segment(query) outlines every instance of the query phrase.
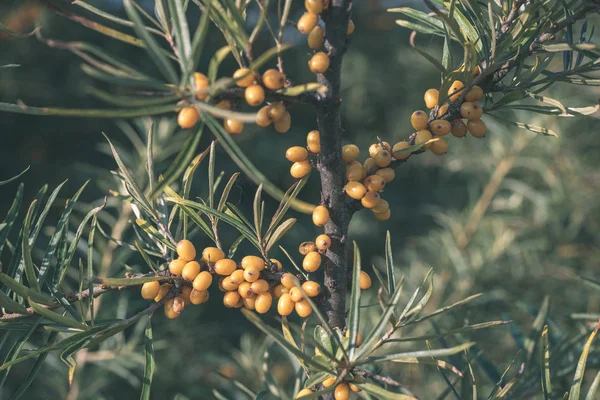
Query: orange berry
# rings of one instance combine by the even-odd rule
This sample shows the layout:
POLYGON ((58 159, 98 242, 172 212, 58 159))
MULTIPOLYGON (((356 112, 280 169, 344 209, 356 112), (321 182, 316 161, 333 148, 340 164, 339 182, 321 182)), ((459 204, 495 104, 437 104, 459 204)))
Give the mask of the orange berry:
POLYGON ((482 88, 476 85, 475 85, 465 94, 464 99, 465 101, 470 102, 475 102, 481 100, 483 97, 483 92, 482 88))
POLYGON ((249 255, 242 258, 241 263, 241 267, 244 269, 251 267, 256 269, 260 271, 264 270, 266 266, 264 259, 260 257, 252 255, 249 255))
POLYGON ((187 129, 191 128, 195 126, 199 119, 199 114, 195 107, 191 106, 188 106, 181 109, 178 114, 177 121, 179 126, 183 129, 187 129))
POLYGON ((358 156, 360 152, 360 150, 357 145, 352 144, 347 145, 343 146, 341 156, 343 161, 347 163, 349 163, 355 160, 358 156))
POLYGON ((323 226, 328 222, 329 218, 329 213, 328 209, 324 206, 323 205, 319 205, 313 210, 312 217, 313 223, 317 226, 323 226))
POLYGON ((318 52, 313 55, 309 61, 309 68, 311 72, 316 73, 324 73, 329 67, 330 61, 329 57, 326 53, 322 52, 318 52))
POLYGON ((406 141, 402 141, 397 143, 393 146, 392 153, 394 158, 398 160, 400 160, 408 158, 411 154, 411 152, 407 152, 399 154, 396 154, 398 151, 411 147, 409 143, 406 141))
POLYGON ((305 12, 298 21, 297 26, 298 31, 303 34, 308 34, 317 26, 319 18, 317 13, 311 12, 305 12))
POLYGON ((439 96, 439 91, 436 89, 431 88, 427 90, 424 95, 424 100, 427 108, 430 109, 434 108, 438 104, 439 96))
POLYGON ((367 191, 373 191, 378 192, 382 190, 385 186, 385 181, 383 177, 379 175, 372 175, 368 177, 367 177, 364 182, 364 186, 366 187, 367 191))
POLYGON ((319 131, 315 130, 312 131, 307 134, 307 146, 309 151, 315 154, 319 154, 320 152, 320 135, 319 131))
POLYGON ((375 213, 384 213, 389 210, 389 203, 385 200, 381 198, 377 203, 371 210, 375 213))
POLYGON ((175 259, 170 262, 169 265, 169 270, 172 274, 177 275, 181 275, 181 274, 186 263, 186 261, 182 259, 178 258, 180 259, 175 259))
POLYGON ((268 115, 271 119, 274 122, 278 122, 282 120, 286 115, 287 110, 283 102, 273 102, 269 107, 268 111, 268 115))
POLYGON ((160 302, 169 292, 172 286, 172 285, 167 283, 162 285, 161 284, 159 291, 157 295, 154 299, 155 302, 160 302))
POLYGON ((251 85, 255 80, 255 76, 253 72, 252 72, 247 68, 241 68, 237 70, 236 70, 233 75, 233 79, 236 81, 236 85, 240 87, 247 87, 251 85))
POLYGON ((183 286, 183 287, 179 296, 184 300, 184 303, 186 306, 191 304, 190 297, 191 291, 192 293, 193 288, 189 286, 183 286))
POLYGON ((363 179, 365 174, 365 172, 363 166, 360 162, 356 161, 353 161, 347 165, 346 168, 345 177, 346 175, 346 180, 351 181, 358 181, 363 179))
POLYGON ((290 291, 287 288, 280 284, 280 285, 275 286, 273 289, 273 293, 274 297, 279 298, 284 294, 288 293, 290 291))
POLYGON ((231 308, 235 307, 237 304, 241 299, 241 298, 240 294, 236 291, 230 291, 226 292, 223 298, 223 303, 226 307, 231 308))
POLYGON ((317 252, 310 252, 304 257, 302 266, 305 271, 310 272, 314 272, 319 269, 320 266, 322 261, 321 255, 317 252))
POLYGON ((194 261, 189 261, 191 262, 186 263, 182 271, 182 276, 185 280, 189 281, 193 281, 200 272, 201 268, 200 264, 198 262, 194 261))
POLYGON ((285 133, 290 129, 291 125, 291 117, 290 113, 286 111, 283 117, 278 121, 274 122, 274 129, 279 133, 285 133))
POLYGON ((176 250, 179 258, 185 261, 193 261, 196 256, 196 250, 194 245, 188 240, 182 240, 177 243, 176 250))
POLYGON ((263 103, 265 98, 265 94, 264 90, 262 86, 257 84, 252 84, 246 88, 245 93, 245 98, 247 103, 251 106, 257 106, 263 103))
POLYGON ((220 260, 215 263, 214 268, 215 272, 219 275, 226 276, 231 275, 237 268, 237 266, 234 260, 225 258, 220 260))
POLYGON ((249 282, 242 282, 238 287, 238 292, 242 298, 248 298, 254 295, 256 295, 252 292, 251 287, 251 283, 249 282))
POLYGON ((322 251, 324 251, 330 248, 332 241, 331 243, 331 239, 329 236, 325 234, 321 234, 315 239, 315 243, 317 248, 322 251))
POLYGON ((351 35, 353 33, 355 29, 355 25, 352 20, 349 20, 348 22, 347 31, 347 35, 351 35))
POLYGON ((159 294, 160 288, 160 283, 157 281, 153 281, 151 282, 147 282, 142 285, 141 291, 141 295, 143 299, 149 300, 153 299, 159 294))
POLYGON ((247 282, 253 282, 257 281, 260 277, 260 272, 257 268, 253 267, 247 267, 244 271, 244 277, 247 282))
POLYGON ((430 151, 433 153, 437 155, 442 155, 447 153, 448 149, 448 143, 445 139, 441 138, 437 138, 439 139, 431 144, 430 151))
POLYGON ((334 396, 335 400, 348 400, 350 397, 350 392, 348 384, 344 382, 345 383, 339 383, 336 387, 334 391, 334 396))
POLYGON ((374 213, 375 218, 379 220, 380 221, 385 221, 389 220, 391 216, 391 212, 389 208, 388 210, 382 213, 374 213))
POLYGON ((289 290, 289 294, 291 298, 294 302, 299 302, 304 300, 304 297, 301 290, 299 288, 295 287, 289 290))
POLYGON ((271 294, 267 292, 268 293, 263 293, 256 296, 255 307, 256 311, 261 314, 267 313, 271 307, 272 303, 272 296, 271 294))
POLYGON ((172 319, 178 318, 180 315, 180 313, 175 311, 173 306, 174 304, 174 300, 173 298, 167 300, 164 305, 164 311, 167 318, 172 319))
POLYGON ((461 105, 460 110, 461 116, 469 120, 475 120, 480 119, 483 114, 483 108, 479 104, 471 102, 465 102, 461 105))
POLYGON ((286 273, 282 275, 281 279, 281 283, 285 288, 290 289, 295 286, 299 284, 299 281, 297 277, 290 273, 286 273))
POLYGON ((420 131, 418 130, 423 130, 427 129, 428 125, 428 116, 425 112, 421 110, 416 110, 411 116, 411 124, 415 130, 420 131))
POLYGON ((218 261, 225 258, 225 253, 221 250, 215 247, 207 247, 203 250, 202 255, 202 259, 208 264, 212 266, 218 261))
POLYGON ((459 99, 459 98, 464 91, 465 90, 461 90, 464 88, 464 83, 459 80, 455 80, 452 84, 448 91, 448 95, 451 101, 453 102, 459 99))
POLYGON ((363 198, 367 191, 365 187, 362 183, 354 181, 353 181, 346 183, 345 190, 346 194, 350 197, 356 200, 359 200, 363 198))
POLYGON ((230 134, 238 134, 242 133, 244 127, 244 123, 241 121, 230 118, 225 118, 224 121, 224 127, 226 131, 230 134))
POLYGON ((362 390, 359 387, 351 383, 348 384, 350 389, 351 389, 351 391, 355 392, 359 392, 362 390))
POLYGON ((360 275, 359 279, 360 283, 360 289, 361 289, 365 290, 370 288, 372 284, 372 281, 370 277, 366 272, 362 271, 360 271, 360 275))
POLYGON ((239 285, 239 283, 234 283, 236 282, 231 280, 231 276, 226 276, 225 278, 221 278, 219 281, 220 288, 221 288, 225 291, 234 291, 238 289, 239 285))
POLYGON ((391 168, 382 168, 376 172, 376 175, 382 176, 386 184, 394 180, 395 176, 395 171, 391 168))
POLYGON ((268 112, 270 108, 270 106, 264 106, 257 112, 256 117, 256 124, 261 127, 268 127, 273 122, 268 112))
POLYGON ((449 134, 451 130, 451 124, 449 121, 441 119, 437 119, 439 120, 435 120, 430 123, 430 132, 435 135, 438 136, 443 136, 449 134))
POLYGON ((312 281, 307 281, 302 284, 302 288, 307 296, 310 297, 314 297, 320 294, 321 288, 319 284, 319 283, 312 281))
POLYGON ((372 144, 369 148, 369 155, 373 158, 382 150, 384 150, 391 151, 391 147, 389 143, 385 142, 380 143, 376 143, 372 144))
POLYGON ((444 104, 438 108, 437 115, 438 118, 443 116, 444 115, 448 112, 449 106, 448 104, 444 104))
POLYGON ((298 399, 304 396, 308 396, 308 395, 313 393, 314 392, 310 389, 307 388, 300 390, 296 396, 295 395, 295 399, 298 399))
POLYGON ((272 90, 276 90, 280 89, 284 86, 286 78, 284 74, 276 69, 269 69, 263 73, 262 78, 262 82, 265 87, 272 90))
POLYGON ((301 162, 307 160, 308 156, 308 151, 304 148, 300 146, 295 146, 288 148, 286 152, 286 157, 289 161, 294 162, 301 162))
POLYGON ((305 300, 300 302, 295 303, 295 308, 296 312, 300 317, 305 318, 309 316, 312 312, 313 311, 311 306, 308 302, 308 301, 305 300))
POLYGON ((301 255, 305 255, 308 254, 308 253, 316 250, 316 246, 314 242, 310 241, 308 241, 300 244, 299 248, 299 252, 301 255))
MULTIPOLYGON (((358 333, 357 331, 356 346, 360 346, 362 343, 362 337, 359 331, 358 333)), ((348 330, 347 329, 345 337, 348 338, 349 338, 350 331, 348 330)))
POLYGON ((386 167, 391 163, 392 159, 391 153, 387 150, 380 150, 382 151, 378 152, 374 159, 375 160, 375 164, 380 168, 382 168, 386 167))
POLYGON ((460 119, 456 119, 450 124, 452 125, 451 130, 451 132, 453 136, 461 138, 465 136, 467 132, 467 128, 464 122, 460 119))
POLYGON ((256 301, 256 297, 258 296, 253 296, 246 298, 242 298, 242 302, 244 307, 250 310, 255 310, 256 301))
POLYGON ((324 4, 324 0, 305 0, 304 6, 307 11, 319 14, 323 11, 324 4))
POLYGON ((378 167, 373 158, 367 158, 364 163, 363 165, 364 173, 363 172, 364 177, 374 174, 378 169, 378 167))
POLYGON ((179 314, 184 311, 185 305, 185 300, 180 296, 175 297, 173 300, 173 311, 179 314))
POLYGON ((190 294, 190 302, 195 305, 201 304, 207 302, 209 298, 209 294, 208 291, 199 291, 194 289, 190 294))
POLYGON ((205 291, 209 288, 212 283, 213 279, 212 274, 209 273, 211 272, 205 271, 201 271, 194 279, 192 285, 195 290, 200 291, 205 291))
POLYGON ((194 75, 195 89, 197 93, 196 92, 196 97, 200 100, 204 100, 208 97, 208 93, 204 90, 209 86, 209 81, 207 76, 201 73, 197 72, 194 75))
POLYGON ((236 270, 232 272, 228 279, 230 283, 237 285, 238 285, 245 281, 243 269, 236 269, 236 270))
POLYGON ((277 309, 278 313, 283 316, 287 316, 291 314, 294 310, 295 305, 294 302, 291 297, 290 294, 286 293, 282 293, 278 300, 277 309))
POLYGON ((265 293, 269 291, 269 284, 266 280, 262 279, 259 279, 251 284, 251 289, 253 293, 260 294, 265 293))
POLYGON ((324 387, 329 387, 333 385, 337 380, 335 377, 329 377, 322 383, 324 387))
POLYGON ((319 26, 317 26, 309 33, 308 38, 308 47, 314 50, 318 50, 322 48, 324 41, 324 29, 319 26))
MULTIPOLYGON (((415 145, 422 144, 420 143, 425 143, 431 139, 432 135, 430 131, 428 130, 420 130, 415 137, 414 141, 415 145)), ((422 147, 423 149, 427 149, 429 148, 431 144, 428 144, 422 147)))
POLYGON ((478 119, 479 120, 471 120, 467 122, 467 128, 471 135, 475 137, 480 138, 484 137, 486 135, 487 129, 486 125, 482 120, 478 119))
POLYGON ((271 257, 270 261, 272 265, 274 264, 276 268, 277 271, 282 271, 283 268, 282 264, 279 260, 272 258, 271 257))
POLYGON ((374 191, 368 191, 365 195, 361 200, 361 204, 367 209, 371 209, 377 205, 380 199, 380 195, 378 192, 374 191))
POLYGON ((312 167, 309 161, 305 160, 306 161, 299 162, 295 162, 290 168, 290 172, 291 176, 297 179, 300 179, 307 175, 310 171, 312 167))

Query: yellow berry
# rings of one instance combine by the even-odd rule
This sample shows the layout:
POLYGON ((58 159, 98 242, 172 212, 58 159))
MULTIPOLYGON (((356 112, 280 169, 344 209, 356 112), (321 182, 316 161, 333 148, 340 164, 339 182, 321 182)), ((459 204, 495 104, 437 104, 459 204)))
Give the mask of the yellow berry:
POLYGON ((189 261, 191 262, 186 263, 182 271, 182 276, 185 280, 189 281, 193 281, 200 272, 201 268, 200 264, 198 262, 194 261, 189 261))
POLYGON ((247 103, 251 106, 257 106, 263 103, 265 98, 265 94, 264 90, 262 86, 257 84, 252 84, 245 89, 245 98, 247 103))
POLYGON ((319 283, 312 281, 307 281, 302 284, 302 288, 307 296, 310 297, 314 297, 320 294, 321 287, 320 287, 319 283))
POLYGON ((291 116, 290 114, 287 110, 279 121, 274 122, 274 129, 279 133, 285 133, 290 129, 291 125, 291 116))
POLYGON ((231 308, 235 307, 237 304, 241 299, 241 298, 240 294, 236 291, 230 291, 226 292, 223 298, 223 303, 226 307, 231 308))
POLYGON ((329 67, 330 61, 329 57, 326 53, 322 52, 318 52, 313 55, 309 61, 309 68, 311 72, 316 73, 324 73, 329 67))
POLYGON ((190 298, 192 290, 194 289, 190 286, 183 286, 183 288, 181 290, 180 296, 184 301, 184 303, 186 306, 191 304, 191 298, 190 298))
POLYGON ((174 303, 174 299, 169 299, 165 302, 164 307, 164 311, 167 318, 172 319, 178 318, 180 315, 180 313, 175 311, 173 307, 174 303))
POLYGON ((277 308, 278 313, 283 316, 287 316, 291 314, 294 310, 295 305, 294 302, 291 297, 290 294, 286 293, 282 293, 279 297, 277 308))
POLYGON ((438 119, 439 120, 435 120, 430 123, 430 132, 435 135, 438 136, 443 136, 449 134, 451 130, 451 124, 450 122, 446 120, 438 119))
POLYGON ((221 250, 215 247, 208 247, 203 250, 202 255, 202 259, 208 264, 212 266, 218 261, 225 258, 225 253, 221 250))
POLYGON ((392 159, 391 153, 387 150, 380 150, 382 151, 378 152, 376 156, 374 157, 375 163, 379 168, 383 168, 388 166, 391 163, 392 159))
POLYGON ((262 279, 259 279, 251 284, 251 289, 253 293, 260 294, 265 293, 269 291, 269 284, 266 280, 262 279))
POLYGON ((147 282, 142 285, 141 291, 141 295, 143 299, 149 300, 153 299, 159 294, 160 288, 160 283, 157 281, 153 281, 151 282, 147 282))
POLYGON ((190 302, 195 305, 201 304, 207 302, 209 298, 209 294, 208 291, 200 291, 193 289, 191 293, 190 294, 190 302))
POLYGON ((436 89, 431 88, 427 90, 424 95, 424 100, 427 108, 430 109, 434 108, 438 104, 439 96, 439 91, 436 89))
POLYGON ((233 75, 233 79, 236 81, 236 85, 240 87, 247 87, 251 85, 255 80, 255 76, 253 72, 252 72, 247 68, 241 68, 237 70, 236 70, 233 75))
POLYGON ((256 311, 261 314, 268 312, 271 307, 272 303, 272 296, 271 294, 267 292, 268 293, 263 293, 256 296, 255 307, 256 311))
POLYGON ((360 289, 361 289, 365 290, 370 288, 372 284, 372 281, 370 277, 366 272, 362 271, 360 271, 360 275, 359 279, 360 283, 360 289))
POLYGON ((430 148, 431 152, 437 155, 442 155, 447 153, 448 149, 448 143, 445 139, 441 138, 437 138, 439 139, 433 143, 432 144, 430 148))
POLYGON ((360 162, 356 161, 353 161, 347 165, 346 168, 345 174, 346 178, 346 180, 351 181, 358 181, 363 179, 364 178, 365 172, 363 166, 360 162))
POLYGON ((181 274, 186 263, 186 261, 182 259, 178 258, 180 259, 175 259, 170 262, 169 265, 169 270, 172 274, 177 275, 181 275, 181 274))
POLYGON ((464 92, 464 83, 459 80, 455 80, 452 84, 448 91, 448 95, 451 101, 453 102, 459 99, 460 95, 464 92))
POLYGON ((347 35, 351 35, 354 31, 355 29, 355 25, 352 20, 349 20, 347 28, 347 35))
POLYGON ((322 48, 324 41, 324 29, 319 26, 317 26, 309 33, 308 38, 308 47, 314 50, 318 50, 322 48))
POLYGON ((351 383, 349 383, 349 388, 354 392, 359 392, 362 390, 359 387, 351 383))
POLYGON ((182 240, 177 243, 176 250, 179 258, 185 261, 191 261, 195 259, 196 255, 196 250, 193 244, 188 240, 182 240))
POLYGON ((358 147, 354 144, 351 144, 343 146, 342 151, 341 157, 344 162, 349 163, 355 160, 358 156, 360 151, 358 147))
POLYGON ((364 163, 363 165, 364 173, 364 178, 365 176, 374 174, 378 169, 378 167, 373 158, 367 158, 364 163))
POLYGON ((201 271, 194 279, 192 285, 195 290, 200 291, 205 291, 209 288, 212 283, 213 279, 212 274, 209 273, 211 272, 205 271, 201 271))
POLYGON ((254 294, 251 289, 251 283, 249 282, 242 282, 238 287, 238 292, 242 298, 247 298, 253 296, 254 294))
MULTIPOLYGON (((415 145, 416 145, 428 142, 432 137, 431 131, 427 130, 420 130, 415 137, 414 141, 415 145)), ((424 146, 421 148, 427 149, 431 146, 428 144, 424 146)))
POLYGON ((384 213, 388 211, 389 209, 389 203, 385 200, 382 198, 380 198, 380 199, 375 206, 371 209, 374 213, 378 214, 379 213, 384 213))
POLYGON ((272 90, 276 90, 280 89, 284 86, 286 78, 283 73, 276 69, 269 69, 263 73, 262 78, 262 82, 265 87, 272 90))
POLYGON ((314 251, 316 250, 316 246, 314 242, 310 241, 308 241, 301 243, 299 246, 299 252, 301 255, 305 255, 312 251, 314 251))
POLYGON ((279 298, 284 294, 288 293, 289 291, 289 289, 285 287, 281 284, 279 284, 273 288, 273 293, 274 297, 279 298))
POLYGON ((314 252, 314 251, 309 253, 304 257, 303 262, 303 269, 309 272, 314 272, 319 269, 320 266, 322 261, 321 255, 317 252, 314 252))
POLYGON ((465 136, 467 132, 467 127, 464 122, 460 119, 456 119, 450 124, 452 125, 451 130, 451 132, 453 136, 461 138, 465 136))
POLYGON ((331 377, 329 378, 328 378, 322 383, 324 387, 329 387, 333 385, 336 381, 337 379, 335 377, 331 377))
POLYGON ((319 154, 320 152, 320 135, 319 131, 315 130, 312 131, 307 134, 307 146, 309 151, 315 154, 319 154))
POLYGON ((246 298, 242 298, 243 306, 248 309, 251 310, 255 310, 256 306, 256 297, 258 296, 253 296, 246 298))
POLYGON ((323 251, 328 250, 331 245, 331 239, 328 235, 324 234, 320 234, 315 240, 316 247, 320 250, 323 251))
POLYGON ((305 0, 305 9, 310 12, 317 13, 315 14, 320 14, 323 10, 324 5, 324 1, 322 0, 305 0))
POLYGON ((323 205, 319 205, 313 210, 312 217, 313 223, 317 226, 325 226, 329 219, 329 213, 328 209, 324 206, 323 205))
POLYGON ((199 114, 195 107, 188 106, 181 109, 178 114, 177 121, 179 126, 183 129, 187 129, 191 128, 195 126, 199 119, 199 114))
POLYGON ((369 191, 373 191, 378 192, 382 190, 385 186, 385 181, 383 177, 379 175, 375 174, 377 175, 372 175, 366 178, 364 182, 364 185, 368 192, 369 191))
POLYGON ((334 396, 335 400, 348 400, 350 396, 350 392, 349 387, 347 383, 339 383, 336 387, 334 392, 334 396))
POLYGON ((474 77, 476 77, 480 75, 481 71, 480 67, 478 66, 480 65, 476 65, 474 68, 473 73, 474 77))
MULTIPOLYGON (((240 298, 238 301, 233 307, 234 308, 238 309, 244 306, 244 300, 246 299, 240 298)), ((247 300, 249 300, 248 298, 247 300)))
POLYGON ((400 154, 396 154, 398 151, 411 147, 409 143, 406 141, 402 141, 397 143, 393 146, 392 153, 394 158, 398 160, 402 160, 408 158, 411 154, 411 152, 402 153, 400 154))
POLYGON ((273 102, 269 107, 268 111, 268 115, 272 120, 274 122, 278 122, 282 120, 286 115, 287 110, 283 102, 273 102))
POLYGON ((467 128, 471 135, 475 137, 480 138, 484 137, 486 135, 487 129, 486 125, 483 121, 479 119, 480 120, 471 120, 467 122, 467 128))
POLYGON ((254 282, 260 278, 260 272, 257 268, 253 267, 247 267, 244 271, 244 277, 247 282, 254 282))
POLYGON ((298 21, 297 26, 298 31, 303 34, 308 34, 317 26, 319 18, 317 13, 311 12, 305 12, 298 21))
POLYGON ((388 209, 388 210, 382 213, 374 213, 375 218, 380 221, 386 221, 390 219, 391 213, 390 209, 388 209))
POLYGON ((444 115, 448 112, 449 106, 448 104, 444 104, 438 108, 437 115, 438 118, 443 116, 444 115))
POLYGON ((312 167, 309 161, 305 160, 306 161, 299 162, 295 162, 290 168, 290 172, 291 176, 297 179, 300 179, 307 175, 310 171, 312 167))
POLYGON ((301 390, 300 390, 296 396, 295 395, 295 399, 298 399, 304 396, 307 396, 313 393, 314 392, 310 389, 306 388, 301 390))
POLYGON ((297 287, 294 287, 289 290, 289 294, 291 298, 294 302, 299 302, 304 300, 304 297, 301 290, 297 287))
POLYGON ((465 102, 461 105, 460 110, 461 116, 469 120, 475 120, 480 119, 483 114, 483 108, 479 104, 471 102, 465 102))
POLYGON ((411 116, 411 124, 415 130, 419 131, 422 130, 427 129, 428 125, 428 116, 425 112, 421 110, 416 110, 411 116))
POLYGON ((377 171, 376 174, 384 178, 385 183, 389 183, 393 181, 395 177, 395 171, 391 168, 382 168, 377 171))
POLYGON ((354 181, 353 181, 346 183, 345 190, 346 194, 350 197, 356 200, 359 200, 363 198, 367 191, 365 187, 362 183, 354 181))
POLYGON ((380 195, 378 192, 372 191, 368 191, 365 195, 361 200, 361 204, 362 204, 364 208, 371 209, 377 205, 380 199, 380 195))
POLYGON ((309 316, 312 312, 312 308, 308 302, 308 301, 305 300, 300 302, 295 303, 295 308, 296 312, 300 317, 305 318, 309 316))
POLYGON ((387 142, 383 142, 380 144, 381 143, 376 143, 372 144, 369 148, 369 153, 372 158, 376 158, 374 157, 382 150, 384 150, 391 151, 391 147, 389 143, 387 142))
POLYGON ((261 127, 268 127, 273 121, 269 115, 268 110, 269 112, 270 106, 264 106, 257 112, 256 117, 256 124, 261 127))
POLYGON ((197 93, 196 95, 199 100, 204 100, 208 97, 208 93, 204 90, 209 86, 209 81, 207 76, 201 73, 197 72, 194 75, 195 89, 197 93))
POLYGON ((172 285, 167 283, 162 285, 161 284, 159 291, 157 295, 154 299, 155 302, 160 302, 169 292, 172 286, 172 285))
POLYGON ((251 267, 256 269, 260 271, 264 270, 266 266, 265 263, 264 259, 260 257, 252 255, 249 255, 242 258, 241 263, 241 267, 244 269, 251 267))
POLYGON ((283 267, 281 262, 279 260, 272 258, 270 260, 271 264, 274 264, 276 267, 277 271, 282 271, 283 267))
POLYGON ((304 148, 300 146, 295 146, 288 148, 286 152, 286 157, 289 161, 294 162, 301 162, 307 160, 308 156, 308 151, 304 148))
POLYGON ((475 102, 481 100, 483 97, 483 92, 482 88, 476 85, 475 85, 465 94, 464 99, 465 101, 470 102, 475 102))
POLYGON ((282 275, 281 279, 281 283, 285 288, 290 289, 294 287, 299 284, 299 281, 297 277, 290 273, 286 273, 282 275))
POLYGON ((243 269, 235 269, 237 270, 233 271, 229 277, 229 281, 234 284, 238 285, 245 281, 243 269))
POLYGON ((230 118, 225 118, 223 122, 225 130, 230 134, 238 134, 242 133, 244 127, 244 123, 241 121, 230 118))
MULTIPOLYGON (((360 346, 362 343, 362 337, 359 331, 358 333, 357 331, 356 346, 360 346)), ((346 338, 349 338, 350 332, 348 329, 346 332, 346 338)), ((362 270, 361 273, 363 272, 362 270)))
POLYGON ((237 268, 237 266, 234 260, 230 259, 221 259, 215 263, 214 269, 215 271, 218 275, 227 276, 232 274, 237 268))
POLYGON ((220 288, 221 288, 225 291, 234 291, 238 289, 239 285, 239 283, 234 283, 236 282, 231 280, 231 276, 227 276, 225 277, 220 279, 219 282, 220 288))

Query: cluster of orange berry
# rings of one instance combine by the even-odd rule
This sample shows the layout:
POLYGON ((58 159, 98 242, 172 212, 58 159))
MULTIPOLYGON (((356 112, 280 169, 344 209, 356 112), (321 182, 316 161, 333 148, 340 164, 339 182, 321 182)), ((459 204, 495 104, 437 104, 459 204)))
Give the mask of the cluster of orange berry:
POLYGON ((291 176, 297 179, 301 179, 309 173, 312 168, 309 158, 309 153, 313 155, 320 153, 320 131, 314 130, 307 134, 307 144, 306 148, 299 146, 293 146, 287 149, 286 154, 286 158, 293 163, 290 169, 291 176))
MULTIPOLYGON (((348 400, 350 397, 350 391, 355 392, 360 392, 361 390, 358 386, 350 382, 342 382, 337 384, 334 390, 334 396, 335 400, 348 400)), ((336 377, 332 376, 323 381, 322 385, 327 388, 332 386, 337 381, 336 377)), ((313 390, 306 388, 298 392, 296 399, 312 394, 313 390)), ((362 343, 362 339, 359 332, 357 339, 357 347, 362 343)), ((316 356, 320 354, 318 350, 319 349, 315 349, 316 356)), ((348 331, 346 336, 348 338, 348 331)))

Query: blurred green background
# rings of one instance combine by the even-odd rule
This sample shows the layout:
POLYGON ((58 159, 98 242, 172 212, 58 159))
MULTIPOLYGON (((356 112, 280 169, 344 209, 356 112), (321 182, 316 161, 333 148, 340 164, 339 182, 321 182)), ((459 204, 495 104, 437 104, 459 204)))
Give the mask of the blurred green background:
MULTIPOLYGON (((554 129, 560 138, 539 137, 484 117, 490 132, 483 140, 450 138, 450 150, 444 158, 424 153, 397 169, 396 181, 386 187, 383 197, 390 202, 393 217, 385 223, 377 222, 367 210, 355 214, 349 233, 363 252, 363 269, 373 265, 382 268, 385 233, 390 229, 398 274, 406 275, 408 297, 431 267, 435 273, 435 291, 428 311, 482 291, 485 295, 466 308, 438 318, 435 325, 420 328, 420 334, 488 320, 514 320, 513 324, 465 336, 478 341, 477 376, 485 394, 516 354, 544 297, 551 296, 551 340, 552 344, 584 329, 587 322, 572 314, 600 312, 599 296, 581 284, 577 276, 598 277, 600 231, 598 114, 580 119, 561 119, 530 114, 505 114, 509 118, 554 129)), ((356 143, 362 149, 361 160, 377 136, 393 144, 410 134, 409 114, 423 107, 423 91, 440 85, 439 73, 408 46, 408 31, 394 24, 394 16, 384 11, 389 7, 406 6, 410 1, 354 1, 353 17, 356 27, 344 62, 342 111, 347 143, 356 143)), ((144 177, 143 157, 134 146, 142 144, 151 120, 121 121, 31 116, 2 113, 0 117, 0 181, 14 175, 30 164, 32 169, 24 176, 27 205, 42 185, 48 184, 51 190, 68 177, 57 203, 55 218, 67 198, 88 179, 92 179, 76 212, 76 220, 117 186, 109 171, 116 166, 100 133, 105 132, 119 147, 131 168, 144 177)), ((217 369, 256 388, 261 381, 260 363, 264 342, 236 310, 223 309, 217 292, 208 304, 187 312, 177 321, 167 321, 161 314, 154 317, 158 369, 153 385, 153 398, 212 398, 211 388, 220 387, 236 399, 231 383, 210 374, 217 369)), ((51 48, 34 38, 16 40, 1 36, 0 64, 20 64, 18 68, 0 69, 0 101, 35 106, 72 107, 105 107, 84 93, 91 80, 80 70, 81 60, 66 51, 51 48)), ((144 359, 140 344, 143 326, 116 336, 98 349, 80 353, 73 386, 68 387, 67 369, 54 354, 25 396, 29 398, 106 399, 135 398, 139 393, 144 359)), ((36 2, 8 1, 0 4, 0 21, 25 33, 39 23, 44 38, 92 42, 151 73, 156 72, 143 51, 123 45, 52 13, 36 2)), ((284 190, 293 183, 284 153, 289 146, 304 143, 306 133, 317 127, 309 106, 292 106, 292 128, 286 135, 249 125, 236 140, 268 178, 284 190)), ((441 375, 432 367, 399 366, 386 372, 407 386, 422 399, 433 399, 446 388, 441 375)), ((305 65, 310 53, 303 38, 290 26, 284 39, 298 44, 284 56, 287 76, 297 83, 315 81, 305 65)), ((122 277, 126 265, 143 272, 145 265, 100 237, 99 274, 122 277)), ((159 118, 161 127, 157 149, 159 168, 164 168, 190 132, 177 132, 172 115, 159 118)), ((99 314, 106 318, 131 315, 145 306, 135 292, 103 295, 99 314)), ((574 108, 595 103, 599 93, 592 88, 554 85, 547 94, 574 108)), ((120 228, 125 239, 132 234, 126 227, 132 214, 113 198, 99 223, 108 233, 120 228)), ((308 217, 297 214, 299 221, 282 243, 298 261, 296 245, 319 234, 308 217)), ((256 185, 241 175, 230 199, 242 210, 249 212, 256 185)), ((0 398, 9 398, 31 365, 14 366, 0 398)), ((225 43, 214 28, 199 67, 205 72, 212 53, 225 43)), ((273 355, 270 372, 284 382, 293 374, 290 364, 273 355)), ((17 184, 0 187, 0 214, 4 215, 11 204, 17 184)), ((226 178, 239 169, 220 149, 216 163, 226 178)), ((206 160, 198 170, 192 196, 205 196, 206 160)), ((318 202, 318 177, 314 173, 300 198, 318 202)), ((416 42, 429 52, 440 55, 441 41, 420 35, 416 42)), ((123 16, 117 0, 89 2, 123 16)), ((230 74, 236 66, 230 57, 222 66, 223 73, 230 74)), ((263 34, 255 48, 270 48, 269 36, 263 34)), ((198 152, 206 148, 212 139, 206 131, 198 152)), ((303 4, 296 2, 291 19, 298 19, 303 4)), ((567 385, 572 375, 566 372, 557 385, 567 385)), ((197 247, 209 244, 200 236, 194 237, 197 247)), ((598 359, 593 358, 589 367, 598 369, 598 359)), ((374 291, 364 303, 377 301, 374 291)), ((278 203, 269 200, 268 209, 273 211, 278 203)), ((286 257, 277 250, 273 255, 283 261, 286 257)), ((563 68, 559 60, 550 69, 563 68)), ((237 255, 251 250, 242 246, 237 255)), ((224 236, 229 244, 237 237, 224 236)), ((78 278, 73 272, 71 284, 78 278)))

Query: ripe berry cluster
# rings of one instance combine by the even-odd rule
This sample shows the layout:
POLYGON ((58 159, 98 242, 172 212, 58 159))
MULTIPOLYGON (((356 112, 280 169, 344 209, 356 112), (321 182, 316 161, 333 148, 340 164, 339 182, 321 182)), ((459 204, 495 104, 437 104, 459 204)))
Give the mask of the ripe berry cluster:
POLYGON ((312 168, 309 158, 309 155, 316 155, 320 153, 320 136, 319 131, 313 130, 307 134, 307 144, 306 148, 299 146, 294 146, 287 149, 286 154, 286 158, 293 163, 290 169, 291 176, 297 179, 301 179, 309 173, 312 168))

